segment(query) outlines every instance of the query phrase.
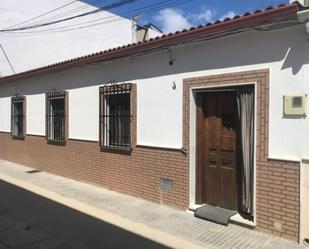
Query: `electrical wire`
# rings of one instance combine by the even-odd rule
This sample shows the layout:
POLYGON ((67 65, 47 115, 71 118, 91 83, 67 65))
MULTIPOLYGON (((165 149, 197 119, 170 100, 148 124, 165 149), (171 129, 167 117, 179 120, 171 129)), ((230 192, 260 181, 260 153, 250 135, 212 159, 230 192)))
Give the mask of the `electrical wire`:
POLYGON ((0 48, 2 51, 11 69, 14 74, 15 74, 15 71, 11 62, 1 43, 0 44, 0 48))
POLYGON ((32 25, 39 24, 43 22, 47 22, 55 20, 57 18, 59 18, 64 17, 77 12, 93 7, 92 5, 97 4, 101 1, 107 1, 105 0, 96 0, 88 3, 82 6, 77 7, 70 10, 68 10, 65 12, 50 16, 33 23, 32 24, 32 25))
POLYGON ((3 29, 11 29, 19 26, 23 24, 28 23, 31 21, 35 20, 39 18, 54 12, 58 10, 66 7, 75 3, 76 2, 78 2, 78 0, 73 0, 75 1, 72 1, 64 5, 63 5, 51 10, 39 15, 39 16, 34 17, 27 20, 5 28, 3 29))
MULTIPOLYGON (((115 16, 109 16, 111 17, 107 17, 101 18, 83 23, 76 25, 69 26, 58 28, 39 30, 35 31, 6 33, 1 33, 2 35, 23 36, 41 35, 43 34, 58 33, 87 28, 105 24, 120 21, 124 19, 122 18, 111 18, 115 16), (101 22, 97 21, 105 20, 107 19, 112 19, 107 21, 101 22), (84 25, 86 24, 95 22, 98 22, 99 23, 89 24, 91 25, 84 25), (83 25, 85 26, 77 26, 79 25, 83 25)), ((129 11, 130 12, 121 13, 121 15, 127 18, 131 18, 139 14, 147 14, 159 11, 159 10, 170 7, 174 7, 191 1, 193 0, 180 0, 182 1, 177 0, 175 1, 169 0, 155 4, 149 5, 145 7, 129 11)))
MULTIPOLYGON (((121 13, 120 16, 127 18, 138 15, 140 11, 141 12, 144 11, 148 11, 150 14, 149 10, 156 10, 164 8, 174 6, 170 4, 173 3, 178 3, 177 5, 181 3, 186 0, 178 1, 180 0, 166 0, 158 3, 145 6, 144 7, 128 11, 121 13)), ((61 29, 68 28, 74 28, 79 26, 77 25, 86 24, 87 24, 100 21, 103 20, 115 18, 113 20, 117 19, 118 20, 122 20, 123 18, 115 17, 115 15, 111 15, 106 17, 96 19, 82 23, 73 25, 56 28, 48 29, 46 29, 38 31, 36 32, 52 31, 63 30, 61 29)), ((31 30, 29 33, 32 32, 31 30)))
POLYGON ((74 19, 90 15, 97 13, 104 10, 108 10, 125 5, 133 2, 137 0, 122 0, 115 3, 109 4, 99 9, 98 9, 84 13, 70 17, 54 21, 50 22, 48 22, 36 25, 21 27, 23 28, 18 28, 4 29, 0 30, 0 32, 6 32, 19 31, 32 29, 42 27, 49 26, 55 24, 56 24, 74 19))

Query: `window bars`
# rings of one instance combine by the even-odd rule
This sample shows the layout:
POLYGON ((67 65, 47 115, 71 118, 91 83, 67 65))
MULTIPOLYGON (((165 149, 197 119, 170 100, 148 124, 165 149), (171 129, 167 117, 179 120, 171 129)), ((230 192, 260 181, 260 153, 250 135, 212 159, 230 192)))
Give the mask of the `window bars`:
POLYGON ((131 150, 131 121, 132 117, 131 112, 131 90, 132 84, 127 83, 125 84, 116 84, 105 86, 100 88, 100 139, 101 147, 104 148, 118 149, 131 150))
POLYGON ((12 97, 11 102, 11 133, 12 137, 19 138, 24 138, 25 134, 25 97, 23 96, 15 96, 17 97, 12 97))
POLYGON ((47 93, 46 98, 46 132, 47 132, 46 136, 48 141, 53 142, 58 142, 62 143, 66 141, 67 137, 67 97, 67 92, 63 91, 57 92, 51 92, 47 93))

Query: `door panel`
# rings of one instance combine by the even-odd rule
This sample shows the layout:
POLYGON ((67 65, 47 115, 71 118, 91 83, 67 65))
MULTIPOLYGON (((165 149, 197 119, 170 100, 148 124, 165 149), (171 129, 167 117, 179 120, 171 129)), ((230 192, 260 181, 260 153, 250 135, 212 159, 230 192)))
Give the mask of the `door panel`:
POLYGON ((220 140, 221 148, 221 152, 227 151, 230 152, 234 152, 235 150, 235 140, 234 136, 228 135, 221 135, 221 142, 220 140))
POLYGON ((236 98, 234 92, 221 92, 217 93, 201 93, 199 96, 199 103, 200 109, 198 113, 198 132, 197 145, 198 151, 197 162, 199 169, 198 171, 201 175, 197 178, 198 182, 197 187, 198 195, 197 195, 199 203, 205 203, 230 209, 237 210, 238 197, 237 190, 236 148, 237 130, 236 98))
POLYGON ((237 194, 236 196, 237 190, 236 185, 234 181, 234 172, 233 168, 229 167, 223 167, 221 170, 221 198, 221 202, 219 206, 224 208, 233 210, 237 210, 237 194))

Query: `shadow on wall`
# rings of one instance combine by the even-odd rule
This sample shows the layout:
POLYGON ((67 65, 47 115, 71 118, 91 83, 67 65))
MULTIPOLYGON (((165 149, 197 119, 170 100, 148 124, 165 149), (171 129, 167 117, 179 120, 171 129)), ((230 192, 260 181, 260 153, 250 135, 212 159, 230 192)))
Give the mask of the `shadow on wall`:
POLYGON ((65 90, 102 85, 111 81, 124 82, 138 82, 139 80, 178 74, 209 70, 229 68, 234 67, 256 65, 284 61, 281 70, 291 68, 293 74, 297 74, 301 69, 304 63, 309 63, 308 59, 304 59, 301 45, 304 44, 306 38, 302 27, 271 32, 254 31, 232 37, 209 41, 200 44, 190 45, 190 47, 180 47, 172 49, 172 56, 175 60, 174 66, 169 66, 170 55, 167 49, 153 54, 141 56, 134 56, 129 59, 120 59, 116 61, 104 62, 78 67, 57 73, 15 82, 9 83, 10 87, 1 88, 0 97, 8 97, 16 94, 27 95, 43 93, 47 92, 53 89, 65 90))
POLYGON ((2 181, 0 181, 0 248, 3 242, 10 248, 43 248, 50 249, 54 248, 61 249, 69 248, 80 249, 89 248, 87 249, 104 248, 146 248, 167 249, 167 247, 127 231, 108 223, 104 222, 55 202, 2 181))
POLYGON ((281 68, 281 70, 285 70, 286 69, 291 68, 293 75, 295 75, 299 73, 302 68, 304 64, 308 64, 309 62, 309 58, 305 57, 302 51, 304 51, 303 47, 305 46, 308 47, 309 41, 305 40, 306 41, 303 40, 302 42, 296 45, 295 44, 291 44, 287 51, 284 62, 281 68))

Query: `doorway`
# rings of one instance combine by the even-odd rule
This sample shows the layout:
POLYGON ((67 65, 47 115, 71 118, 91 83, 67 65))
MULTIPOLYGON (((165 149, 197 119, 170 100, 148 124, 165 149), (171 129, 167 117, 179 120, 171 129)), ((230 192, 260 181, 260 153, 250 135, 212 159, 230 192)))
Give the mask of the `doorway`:
POLYGON ((196 204, 207 204, 228 209, 233 210, 246 214, 253 214, 253 192, 254 136, 254 88, 249 86, 243 86, 230 89, 209 89, 202 91, 196 93, 196 102, 197 106, 196 119, 196 198, 196 204))

